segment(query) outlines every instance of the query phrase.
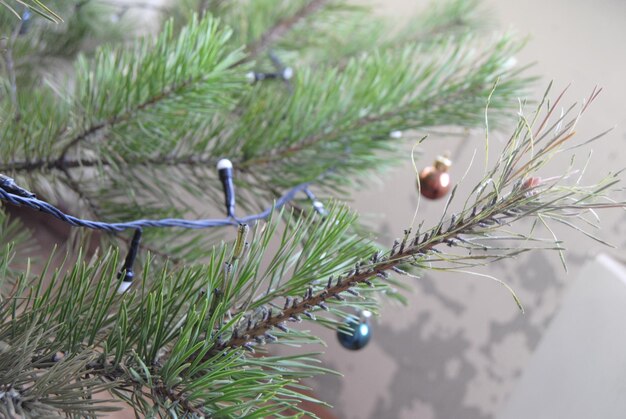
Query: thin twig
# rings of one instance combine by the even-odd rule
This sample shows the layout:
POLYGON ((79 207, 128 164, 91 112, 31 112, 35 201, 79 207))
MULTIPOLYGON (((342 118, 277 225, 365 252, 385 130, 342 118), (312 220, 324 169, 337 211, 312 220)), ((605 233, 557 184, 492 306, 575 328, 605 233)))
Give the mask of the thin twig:
MULTIPOLYGON (((494 208, 494 210, 481 213, 472 218, 467 218, 446 231, 437 234, 438 227, 430 231, 434 233, 429 240, 419 244, 406 246, 402 252, 396 253, 386 259, 382 259, 379 263, 363 267, 362 271, 354 273, 343 278, 330 288, 326 288, 306 299, 291 305, 275 316, 257 324, 254 328, 244 331, 242 335, 229 339, 215 349, 222 350, 229 347, 241 347, 254 341, 256 337, 262 336, 273 328, 303 314, 306 311, 310 311, 312 307, 319 306, 327 300, 351 289, 358 284, 364 283, 382 276, 387 271, 392 271, 405 263, 408 258, 417 255, 423 255, 433 251, 434 247, 445 243, 462 235, 472 233, 475 228, 486 219, 490 219, 499 214, 498 210, 494 208)), ((518 197, 513 197, 505 207, 509 207, 517 203, 518 197)), ((507 209, 503 207, 499 210, 503 212, 507 209)))
MULTIPOLYGON (((278 160, 282 160, 289 157, 293 154, 314 146, 323 141, 329 141, 334 139, 351 130, 359 129, 366 125, 381 122, 396 116, 407 108, 415 107, 414 103, 409 103, 390 111, 374 116, 365 116, 354 121, 348 125, 342 127, 343 131, 336 130, 329 133, 328 132, 318 133, 305 138, 297 143, 282 149, 272 150, 269 155, 255 157, 238 162, 238 167, 242 169, 263 165, 270 164, 278 160)), ((471 86, 471 88, 460 90, 453 95, 440 99, 428 98, 424 99, 421 108, 430 112, 434 108, 448 104, 452 100, 463 95, 470 95, 475 92, 477 86, 471 86)))
POLYGON ((323 8, 329 0, 312 0, 291 16, 285 19, 280 21, 268 30, 255 42, 248 46, 248 55, 237 64, 254 59, 278 40, 282 37, 300 22, 323 8))
POLYGON ((4 53, 4 57, 7 73, 9 80, 9 93, 11 102, 13 106, 15 120, 19 120, 21 116, 18 100, 17 80, 16 79, 15 64, 13 56, 13 48, 17 38, 20 33, 23 24, 23 20, 19 20, 18 24, 15 27, 9 39, 4 53))

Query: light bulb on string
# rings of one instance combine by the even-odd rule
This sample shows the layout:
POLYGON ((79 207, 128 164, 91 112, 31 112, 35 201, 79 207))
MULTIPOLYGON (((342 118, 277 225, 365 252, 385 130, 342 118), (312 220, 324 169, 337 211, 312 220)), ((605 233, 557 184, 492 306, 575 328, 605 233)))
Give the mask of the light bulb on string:
POLYGON ((131 286, 133 282, 135 274, 134 273, 133 266, 137 255, 142 234, 142 230, 138 228, 134 232, 124 264, 121 271, 119 273, 117 278, 123 278, 118 287, 118 293, 121 294, 125 293, 131 286))

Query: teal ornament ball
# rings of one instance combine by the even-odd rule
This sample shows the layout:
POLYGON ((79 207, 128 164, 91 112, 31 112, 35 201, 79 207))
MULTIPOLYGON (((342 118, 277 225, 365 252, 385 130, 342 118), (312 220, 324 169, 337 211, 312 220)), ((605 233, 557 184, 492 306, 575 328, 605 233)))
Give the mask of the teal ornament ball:
POLYGON ((337 332, 337 336, 340 343, 344 348, 351 350, 359 350, 366 346, 370 340, 371 336, 371 326, 367 320, 362 320, 355 316, 349 316, 345 322, 345 328, 339 329, 337 332))

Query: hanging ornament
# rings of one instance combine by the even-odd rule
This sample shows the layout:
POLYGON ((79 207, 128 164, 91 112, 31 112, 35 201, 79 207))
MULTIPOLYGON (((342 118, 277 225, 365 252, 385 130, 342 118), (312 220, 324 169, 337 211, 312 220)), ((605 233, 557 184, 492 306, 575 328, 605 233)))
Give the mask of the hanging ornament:
POLYGON ((367 345, 371 337, 371 327, 369 319, 371 316, 371 311, 363 310, 358 317, 353 315, 349 316, 345 321, 345 329, 339 329, 337 332, 337 336, 340 343, 344 348, 351 350, 357 350, 361 349, 367 345))
POLYGON ((531 177, 525 179, 522 184, 522 190, 526 191, 525 194, 528 198, 529 197, 537 193, 537 189, 536 188, 540 186, 542 183, 542 179, 539 177, 531 177))
POLYGON ((422 195, 429 199, 439 199, 446 195, 450 189, 451 183, 448 171, 451 165, 451 162, 449 158, 445 156, 438 156, 433 165, 425 168, 419 173, 419 184, 418 186, 422 195))

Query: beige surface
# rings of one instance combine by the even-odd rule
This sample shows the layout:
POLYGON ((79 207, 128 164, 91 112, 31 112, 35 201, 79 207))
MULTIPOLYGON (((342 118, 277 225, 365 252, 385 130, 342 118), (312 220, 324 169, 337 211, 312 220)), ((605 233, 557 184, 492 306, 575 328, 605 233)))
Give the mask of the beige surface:
POLYGON ((563 298, 562 306, 548 328, 525 370, 520 382, 514 389, 498 419, 548 419, 557 418, 580 419, 596 418, 609 419, 622 419, 626 414, 626 356, 626 337, 623 320, 626 316, 626 267, 603 254, 585 264, 563 298))
MULTIPOLYGON (((326 336, 330 345, 325 361, 343 373, 345 378, 325 377, 316 384, 321 397, 337 406, 336 413, 342 418, 491 418, 500 410, 555 311, 572 277, 576 276, 582 263, 604 248, 576 234, 557 229, 557 234, 567 242, 570 275, 561 268, 557 254, 537 253, 491 267, 488 272, 510 283, 522 298, 528 314, 521 315, 505 291, 491 282, 460 275, 430 275, 416 283, 410 307, 402 308, 387 306, 373 331, 373 341, 367 349, 357 353, 343 351, 329 332, 326 336)), ((538 62, 530 72, 544 76, 536 89, 538 96, 552 78, 558 90, 571 83, 569 101, 580 101, 598 83, 605 91, 579 126, 579 136, 585 138, 617 124, 617 128, 601 142, 594 144, 594 158, 589 171, 589 179, 597 179, 610 167, 623 168, 626 113, 622 100, 625 92, 626 56, 623 52, 626 35, 626 1, 516 1, 487 1, 487 8, 501 28, 513 28, 522 35, 531 36, 527 46, 517 59, 521 63, 538 62)), ((379 214, 379 229, 388 244, 406 228, 412 217, 416 202, 412 170, 407 156, 406 163, 386 176, 383 185, 375 185, 357 195, 355 204, 360 211, 379 214)), ((603 237, 624 248, 624 212, 615 211, 603 215, 603 237)), ((476 131, 456 159, 452 174, 457 180, 466 169, 474 148, 482 148, 483 133, 476 131)), ((424 146, 423 165, 441 150, 456 150, 460 140, 432 137, 424 146)), ((402 20, 412 8, 425 2, 380 0, 383 12, 402 20)), ((423 202, 419 217, 431 220, 438 215, 442 204, 423 202)), ((497 144, 505 136, 494 134, 491 139, 497 144)), ((473 183, 470 178, 460 196, 473 183)), ((558 174, 559 168, 552 165, 553 174, 558 174)), ((587 150, 581 150, 581 157, 585 159, 587 150)))

